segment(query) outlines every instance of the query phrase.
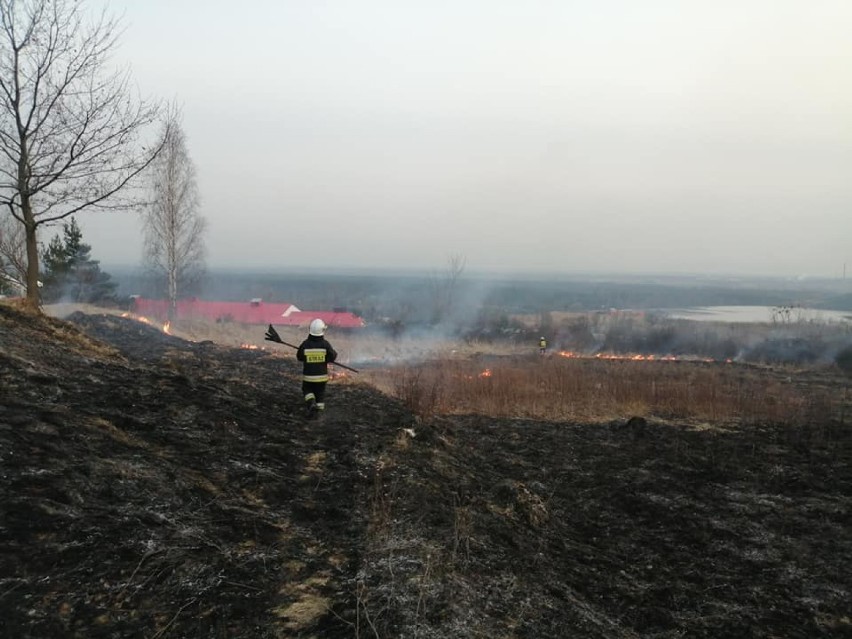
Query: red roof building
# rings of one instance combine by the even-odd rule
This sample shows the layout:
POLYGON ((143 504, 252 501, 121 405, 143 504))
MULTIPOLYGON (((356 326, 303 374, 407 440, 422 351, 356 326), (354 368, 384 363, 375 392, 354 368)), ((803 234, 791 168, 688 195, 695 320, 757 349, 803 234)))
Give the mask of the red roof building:
MULTIPOLYGON (((320 318, 330 327, 347 328, 360 328, 365 326, 363 319, 349 312, 315 311, 303 311, 291 303, 268 303, 258 299, 247 302, 224 302, 190 299, 177 301, 175 319, 206 319, 219 322, 232 322, 255 325, 278 325, 307 327, 313 319, 320 318)), ((168 300, 148 299, 137 296, 132 296, 133 304, 131 310, 138 315, 163 319, 168 318, 168 300)))

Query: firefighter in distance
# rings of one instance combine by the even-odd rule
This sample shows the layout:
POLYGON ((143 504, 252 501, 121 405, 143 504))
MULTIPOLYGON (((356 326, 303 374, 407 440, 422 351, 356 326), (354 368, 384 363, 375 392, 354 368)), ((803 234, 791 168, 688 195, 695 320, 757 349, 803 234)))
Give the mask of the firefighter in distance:
POLYGON ((324 321, 318 318, 313 320, 309 327, 309 335, 299 346, 296 354, 297 360, 303 362, 303 368, 302 389, 304 397, 306 412, 310 418, 318 416, 325 408, 324 400, 326 385, 329 379, 328 364, 334 362, 337 357, 337 353, 329 342, 324 338, 327 327, 324 321))

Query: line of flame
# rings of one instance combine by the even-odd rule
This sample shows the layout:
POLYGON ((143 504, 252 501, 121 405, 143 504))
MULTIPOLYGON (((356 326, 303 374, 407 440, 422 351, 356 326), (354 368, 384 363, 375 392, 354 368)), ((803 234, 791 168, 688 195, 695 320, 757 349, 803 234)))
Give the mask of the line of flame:
MULTIPOLYGON (((128 312, 124 312, 119 315, 123 318, 129 318, 142 323, 149 325, 155 325, 148 317, 137 315, 128 312)), ((171 325, 170 321, 166 321, 161 328, 162 332, 166 334, 171 335, 171 325)))
MULTIPOLYGON (((610 360, 633 361, 696 361, 712 363, 718 361, 713 358, 689 357, 687 358, 670 355, 619 354, 609 353, 584 354, 571 351, 559 351, 557 354, 563 357, 573 359, 589 359, 610 360)), ((725 360, 726 363, 732 363, 731 358, 725 360)))

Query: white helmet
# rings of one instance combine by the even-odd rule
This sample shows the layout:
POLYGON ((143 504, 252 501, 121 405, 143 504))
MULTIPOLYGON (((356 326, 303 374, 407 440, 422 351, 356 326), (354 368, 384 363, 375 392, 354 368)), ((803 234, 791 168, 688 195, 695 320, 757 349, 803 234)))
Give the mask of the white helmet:
POLYGON ((327 326, 322 319, 317 318, 313 320, 310 324, 309 329, 309 334, 313 336, 320 336, 324 335, 327 326))

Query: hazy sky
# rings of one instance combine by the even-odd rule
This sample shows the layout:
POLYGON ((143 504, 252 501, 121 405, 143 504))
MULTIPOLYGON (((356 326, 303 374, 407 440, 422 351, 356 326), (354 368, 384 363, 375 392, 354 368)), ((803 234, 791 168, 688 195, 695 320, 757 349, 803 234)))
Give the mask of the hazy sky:
MULTIPOLYGON (((444 268, 450 254, 464 255, 469 270, 663 273, 667 272, 839 276, 846 261, 852 274, 852 19, 851 0, 296 0, 116 0, 109 4, 127 26, 116 61, 129 63, 141 92, 181 102, 190 152, 197 166, 210 266, 444 268)), ((133 215, 87 213, 78 218, 95 258, 105 263, 139 263, 141 222, 133 215)))

